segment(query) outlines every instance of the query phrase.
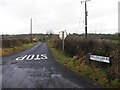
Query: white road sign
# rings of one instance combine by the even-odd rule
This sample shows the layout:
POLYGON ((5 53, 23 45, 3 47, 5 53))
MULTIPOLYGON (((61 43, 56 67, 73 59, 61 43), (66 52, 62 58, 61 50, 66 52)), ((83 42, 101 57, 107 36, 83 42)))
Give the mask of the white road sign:
POLYGON ((101 62, 110 63, 110 57, 99 56, 95 55, 90 55, 90 60, 98 61, 101 62))
POLYGON ((61 31, 60 33, 59 31, 59 36, 61 39, 65 39, 67 36, 67 32, 65 31, 61 31))
POLYGON ((60 38, 63 39, 62 32, 60 32, 59 35, 60 38))
POLYGON ((67 32, 64 32, 64 40, 67 36, 67 32))

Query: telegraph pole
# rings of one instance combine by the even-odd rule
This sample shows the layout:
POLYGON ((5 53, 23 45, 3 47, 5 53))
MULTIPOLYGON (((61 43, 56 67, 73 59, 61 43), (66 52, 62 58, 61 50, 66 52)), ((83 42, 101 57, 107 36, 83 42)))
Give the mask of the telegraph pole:
POLYGON ((87 4, 85 0, 85 38, 87 38, 87 4))
POLYGON ((87 1, 91 1, 89 0, 85 0, 85 1, 81 1, 82 4, 84 2, 85 4, 85 38, 87 38, 87 18, 88 14, 87 7, 87 1))
POLYGON ((32 19, 31 17, 30 24, 30 42, 32 42, 32 19))
POLYGON ((64 31, 62 31, 62 35, 63 45, 62 49, 63 47, 63 53, 64 51, 64 31))

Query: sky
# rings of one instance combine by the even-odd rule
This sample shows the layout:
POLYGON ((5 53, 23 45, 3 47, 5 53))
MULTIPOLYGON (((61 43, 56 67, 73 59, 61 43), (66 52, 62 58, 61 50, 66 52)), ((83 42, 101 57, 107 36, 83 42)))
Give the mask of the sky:
MULTIPOLYGON (((58 33, 61 31, 65 30, 69 33, 78 33, 80 34, 85 32, 84 26, 85 28, 84 21, 84 3, 81 4, 81 1, 86 1, 84 0, 0 0, 0 34, 29 34, 30 32, 30 20, 32 17, 33 23, 33 33, 44 33, 46 34, 48 32, 58 33)), ((112 34, 118 32, 118 3, 120 0, 90 0, 92 1, 87 1, 88 19, 88 33, 97 33, 112 34)))

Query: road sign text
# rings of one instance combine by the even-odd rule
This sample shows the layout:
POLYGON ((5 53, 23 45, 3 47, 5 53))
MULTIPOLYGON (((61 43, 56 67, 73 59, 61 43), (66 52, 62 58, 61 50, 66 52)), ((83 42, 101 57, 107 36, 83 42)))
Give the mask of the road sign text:
POLYGON ((110 57, 99 56, 95 55, 90 55, 90 60, 98 61, 101 62, 110 63, 110 57))

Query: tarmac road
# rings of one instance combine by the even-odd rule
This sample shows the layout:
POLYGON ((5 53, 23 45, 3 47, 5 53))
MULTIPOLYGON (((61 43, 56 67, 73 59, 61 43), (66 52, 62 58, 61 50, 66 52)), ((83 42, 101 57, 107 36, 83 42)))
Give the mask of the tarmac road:
POLYGON ((5 88, 99 88, 99 87, 90 81, 77 74, 58 63, 56 61, 51 54, 46 44, 45 43, 43 44, 38 44, 32 48, 14 55, 5 57, 2 58, 2 87, 5 88))

